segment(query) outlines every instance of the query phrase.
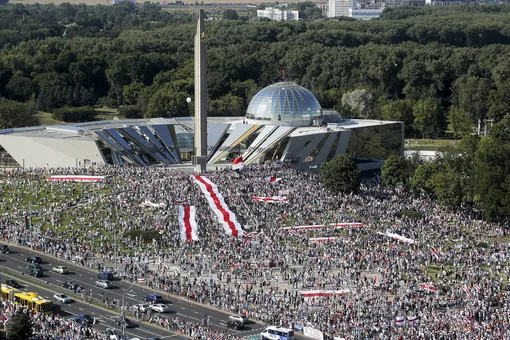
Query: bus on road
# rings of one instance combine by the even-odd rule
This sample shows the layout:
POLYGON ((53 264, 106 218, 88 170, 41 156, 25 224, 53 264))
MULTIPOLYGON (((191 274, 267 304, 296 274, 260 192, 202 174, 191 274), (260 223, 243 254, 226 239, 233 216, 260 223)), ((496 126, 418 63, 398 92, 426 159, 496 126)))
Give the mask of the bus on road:
POLYGON ((53 305, 52 301, 39 296, 37 293, 29 292, 23 292, 17 291, 19 292, 14 293, 14 302, 29 309, 38 313, 52 314, 53 305))
POLYGON ((287 328, 278 327, 274 326, 270 326, 265 329, 264 332, 260 333, 260 339, 263 340, 295 340, 294 334, 294 330, 287 328))

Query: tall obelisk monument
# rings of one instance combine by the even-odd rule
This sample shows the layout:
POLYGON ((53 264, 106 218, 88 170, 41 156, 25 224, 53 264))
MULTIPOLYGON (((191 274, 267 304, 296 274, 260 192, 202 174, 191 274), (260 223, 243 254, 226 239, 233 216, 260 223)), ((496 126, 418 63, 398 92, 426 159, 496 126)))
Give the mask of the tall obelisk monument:
POLYGON ((200 173, 205 172, 207 160, 207 81, 206 74, 207 70, 206 55, 206 43, 205 26, 204 22, 205 14, 202 8, 198 13, 197 31, 195 36, 194 49, 194 61, 195 91, 194 96, 195 106, 194 129, 194 150, 193 163, 196 167, 196 172, 200 173))

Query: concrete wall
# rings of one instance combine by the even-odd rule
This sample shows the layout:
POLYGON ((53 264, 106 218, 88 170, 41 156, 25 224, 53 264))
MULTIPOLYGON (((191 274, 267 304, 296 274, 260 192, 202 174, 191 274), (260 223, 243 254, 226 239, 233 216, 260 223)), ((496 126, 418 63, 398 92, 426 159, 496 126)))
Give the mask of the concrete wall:
POLYGON ((10 135, 0 135, 0 144, 21 166, 28 167, 67 167, 84 166, 88 159, 90 165, 94 162, 97 164, 104 164, 103 158, 94 140, 58 139, 54 138, 36 137, 10 135))

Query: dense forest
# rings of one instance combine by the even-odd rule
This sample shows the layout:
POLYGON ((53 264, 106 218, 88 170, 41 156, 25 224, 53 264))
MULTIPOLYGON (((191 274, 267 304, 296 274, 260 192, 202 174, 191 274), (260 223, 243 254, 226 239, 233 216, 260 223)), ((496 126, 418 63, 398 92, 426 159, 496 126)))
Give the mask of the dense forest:
MULTIPOLYGON (((510 103, 510 6, 458 6, 450 8, 410 8, 386 9, 380 19, 369 21, 322 19, 300 22, 271 22, 244 17, 234 20, 207 21, 209 115, 243 115, 250 100, 258 90, 281 79, 282 69, 286 69, 286 80, 294 81, 314 92, 324 108, 336 108, 343 116, 406 121, 407 136, 441 137, 449 124, 455 134, 461 136, 471 131, 480 117, 489 117, 499 121, 505 115, 510 103)), ((193 36, 196 28, 192 13, 164 11, 159 6, 147 3, 136 6, 127 1, 114 6, 32 5, 8 5, 0 7, 0 95, 4 98, 0 103, 0 128, 30 124, 30 113, 36 111, 52 112, 66 106, 78 107, 99 106, 124 107, 126 116, 181 116, 189 114, 186 98, 193 95, 193 36), (6 119, 3 106, 15 108, 24 119, 6 119)))

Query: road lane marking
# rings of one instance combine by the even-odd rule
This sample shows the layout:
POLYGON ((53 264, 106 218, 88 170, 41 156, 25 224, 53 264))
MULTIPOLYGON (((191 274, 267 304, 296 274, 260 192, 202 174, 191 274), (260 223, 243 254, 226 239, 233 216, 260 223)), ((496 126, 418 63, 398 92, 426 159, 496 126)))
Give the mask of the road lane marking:
POLYGON ((23 269, 21 266, 17 266, 18 268, 23 269))
POLYGON ((82 311, 85 309, 81 308, 77 308, 82 311))
POLYGON ((63 282, 62 280, 57 280, 59 279, 55 280, 60 283, 64 283, 63 282))

